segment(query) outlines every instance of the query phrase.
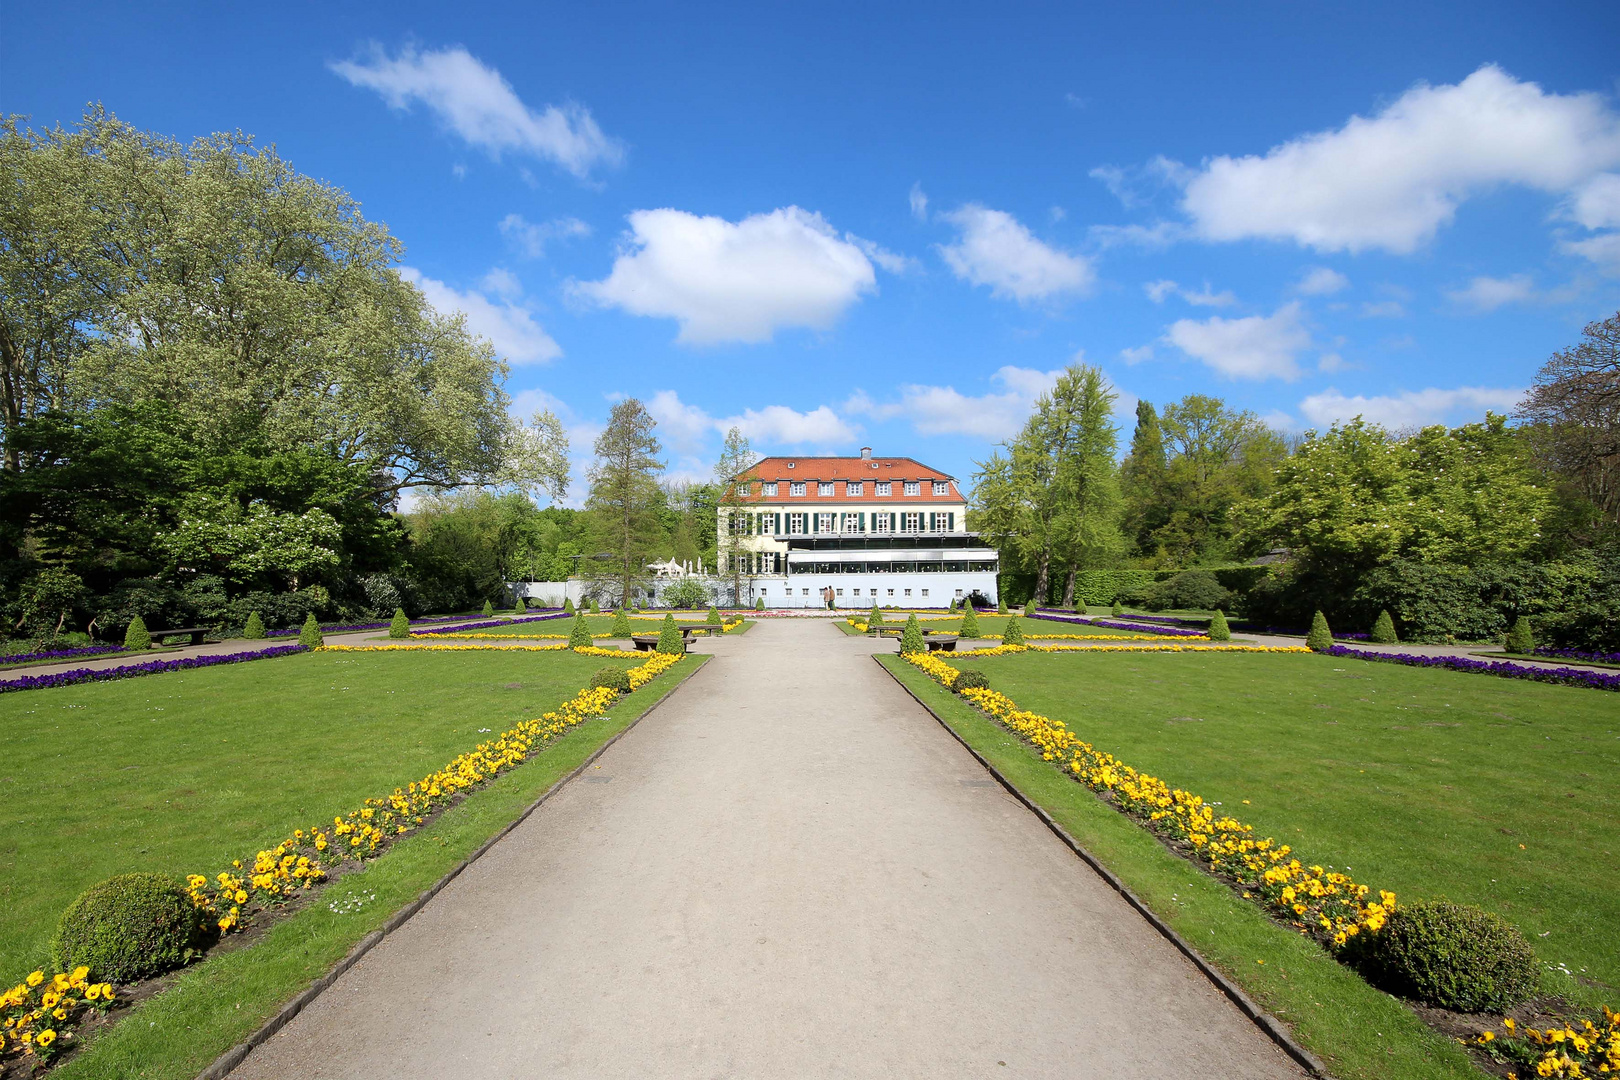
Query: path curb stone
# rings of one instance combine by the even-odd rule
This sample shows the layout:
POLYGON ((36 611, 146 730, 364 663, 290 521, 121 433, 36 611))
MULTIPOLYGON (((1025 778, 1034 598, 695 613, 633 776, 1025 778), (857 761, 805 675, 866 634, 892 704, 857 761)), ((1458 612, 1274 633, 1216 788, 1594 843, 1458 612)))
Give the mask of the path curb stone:
POLYGON ((1287 1055, 1314 1077, 1331 1080, 1324 1064, 1296 1041, 1286 1027, 1252 1001, 1238 986, 1210 964, 1184 939, 1155 913, 1120 879, 1076 840, 1040 806, 1026 796, 988 760, 962 737, 933 707, 923 700, 874 654, 873 660, 909 696, 930 715, 1014 798, 1033 814, 1077 856, 1089 866, 1156 930, 1173 945, 1287 1055))
POLYGON ((381 928, 366 935, 329 971, 293 999, 245 1040, 224 1053, 198 1075, 196 1080, 222 1080, 246 1059, 251 1052, 280 1031, 374 947, 407 921, 466 869, 526 820, 563 787, 582 773, 618 741, 655 712, 696 675, 696 670, 654 702, 643 714, 600 746, 575 768, 554 783, 516 817, 445 874, 417 898, 392 915, 381 928))

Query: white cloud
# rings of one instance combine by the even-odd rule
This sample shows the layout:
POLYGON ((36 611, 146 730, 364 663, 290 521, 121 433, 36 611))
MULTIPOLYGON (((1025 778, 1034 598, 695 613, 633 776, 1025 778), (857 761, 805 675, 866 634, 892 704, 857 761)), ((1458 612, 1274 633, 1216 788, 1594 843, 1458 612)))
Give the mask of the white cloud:
POLYGON ((1298 420, 1291 414, 1283 410, 1272 410, 1261 417, 1262 423, 1275 430, 1287 432, 1297 430, 1300 426, 1298 420))
POLYGON ((522 295, 521 283, 511 272, 503 268, 492 268, 481 280, 480 285, 483 290, 510 300, 522 295))
POLYGON ((1318 360, 1317 369, 1322 372, 1331 372, 1341 370, 1347 366, 1342 356, 1335 352, 1321 354, 1318 360))
POLYGON ((544 257, 546 245, 550 240, 589 236, 592 230, 589 225, 577 218, 565 217, 542 223, 531 223, 520 214, 510 213, 499 224, 499 230, 524 254, 531 258, 544 257))
POLYGON ((1586 240, 1565 242, 1560 245, 1561 250, 1587 258, 1605 272, 1620 277, 1620 232, 1602 234, 1586 240))
POLYGON ((909 194, 909 203, 912 216, 919 221, 926 220, 927 214, 928 196, 921 190, 920 182, 913 185, 909 194))
POLYGON ((1089 228, 1089 235, 1094 243, 1103 248, 1130 245, 1149 250, 1163 249, 1187 236, 1187 227, 1177 222, 1159 221, 1150 226, 1133 224, 1121 226, 1094 225, 1089 228))
POLYGON ((1154 350, 1152 344, 1136 347, 1128 347, 1121 350, 1119 356, 1129 365, 1134 365, 1153 358, 1154 350))
POLYGON ((1341 129, 1306 135, 1273 148, 1263 156, 1216 157, 1188 181, 1182 204, 1202 238, 1219 241, 1258 238, 1289 240, 1323 251, 1381 249, 1409 253, 1451 221, 1459 204, 1478 191, 1510 183, 1553 193, 1570 193, 1602 171, 1620 163, 1620 120, 1598 93, 1550 94, 1534 83, 1518 81, 1494 65, 1486 65, 1455 85, 1416 85, 1372 118, 1352 117, 1341 129))
POLYGON ((1279 309, 1272 315, 1230 319, 1214 317, 1204 321, 1180 320, 1172 324, 1164 338, 1188 355, 1230 378, 1261 379, 1275 377, 1291 380, 1300 375, 1295 356, 1310 344, 1310 335, 1301 324, 1301 307, 1296 301, 1279 309))
POLYGON ((958 243, 940 247, 941 254, 958 278, 974 284, 990 286, 992 295, 1025 303, 1047 299, 1066 293, 1081 293, 1089 289, 1096 277, 1090 260, 1053 248, 1038 240, 1010 214, 969 203, 943 217, 961 230, 958 243))
POLYGON ((527 107, 497 70, 487 67, 460 46, 422 53, 408 45, 393 59, 374 44, 364 58, 331 64, 332 70, 355 86, 376 90, 390 107, 406 111, 415 100, 426 104, 454 133, 498 159, 503 152, 523 153, 554 162, 576 176, 584 177, 598 164, 614 164, 623 158, 621 145, 604 134, 588 110, 576 104, 548 105, 539 113, 527 107))
POLYGON ((1176 291, 1178 283, 1169 279, 1162 279, 1144 283, 1144 293, 1156 304, 1162 303, 1166 297, 1176 291))
POLYGON ((1534 283, 1528 274, 1519 274, 1507 278, 1475 277, 1466 288, 1448 291, 1446 295, 1453 301, 1486 313, 1509 303, 1522 303, 1532 300, 1536 294, 1534 283))
POLYGON ((702 408, 683 403, 675 390, 663 390, 656 393, 645 403, 649 413, 657 423, 661 437, 665 437, 678 451, 693 452, 700 451, 715 426, 713 419, 702 408))
POLYGON ((771 405, 758 410, 746 409, 740 414, 717 421, 717 428, 721 430, 737 427, 752 441, 773 445, 787 444, 825 446, 848 443, 856 439, 859 433, 824 405, 809 412, 799 412, 785 406, 771 405))
POLYGON ((1334 389, 1305 398, 1300 405, 1301 410, 1311 423, 1324 427, 1336 421, 1345 421, 1360 415, 1368 421, 1396 429, 1421 427, 1430 424, 1478 419, 1488 410, 1503 413, 1511 411, 1525 395, 1523 389, 1497 389, 1478 387, 1462 387, 1454 389, 1428 389, 1381 396, 1347 396, 1334 389))
POLYGON ((1367 318, 1399 318, 1405 316, 1406 310, 1403 304, 1396 299, 1376 302, 1366 302, 1361 305, 1361 316, 1367 318))
POLYGON ((959 434, 994 440, 1009 438, 1017 432, 1027 418, 1035 399, 1052 388, 1062 370, 1042 371, 1008 365, 1000 368, 990 379, 1005 388, 1003 392, 972 396, 962 394, 953 387, 910 384, 901 386, 899 400, 884 404, 874 403, 863 391, 858 391, 844 404, 844 411, 881 420, 900 417, 909 421, 917 432, 924 435, 959 434))
POLYGON ((1571 200, 1569 210, 1571 218, 1586 228, 1593 230, 1620 226, 1620 174, 1607 173, 1595 177, 1580 188, 1571 200))
POLYGON ((1296 286, 1296 291, 1305 295, 1332 295, 1348 287, 1350 283, 1345 275, 1327 267, 1315 267, 1308 271, 1296 286))
POLYGON ((1192 291, 1180 286, 1174 280, 1162 279, 1144 284, 1144 289, 1149 298, 1155 303, 1162 303, 1167 296, 1172 294, 1176 295, 1189 304, 1196 306, 1224 307, 1236 302, 1235 294, 1229 291, 1215 293, 1207 281, 1201 291, 1192 291))
POLYGON ((896 275, 901 275, 921 268, 921 264, 914 258, 892 252, 874 242, 847 232, 844 235, 845 240, 861 249, 871 261, 887 272, 896 275))
POLYGON ((841 238, 820 215, 791 206, 736 222, 672 209, 638 210, 629 215, 631 232, 607 279, 571 284, 572 294, 600 305, 617 307, 633 315, 673 318, 681 324, 677 340, 686 344, 769 341, 777 330, 788 327, 829 328, 862 294, 876 290, 874 267, 860 247, 841 238))
MULTIPOLYGON (((442 282, 425 276, 412 267, 402 267, 399 274, 423 293, 430 305, 442 314, 463 313, 470 331, 491 341, 499 354, 512 364, 544 363, 562 355, 561 348, 534 319, 530 310, 516 302, 515 294, 496 302, 478 291, 461 292, 442 282)), ((504 271, 493 271, 484 281, 515 285, 515 279, 504 271)))

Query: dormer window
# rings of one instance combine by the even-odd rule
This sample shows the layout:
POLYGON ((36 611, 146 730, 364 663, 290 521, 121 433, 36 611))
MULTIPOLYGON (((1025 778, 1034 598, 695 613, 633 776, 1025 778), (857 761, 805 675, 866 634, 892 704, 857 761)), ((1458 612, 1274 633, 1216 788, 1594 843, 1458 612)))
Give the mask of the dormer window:
POLYGON ((846 482, 845 489, 846 496, 851 497, 862 497, 864 486, 862 482, 846 482))
POLYGON ((736 485, 736 495, 746 497, 752 494, 752 484, 747 482, 743 482, 736 485))
POLYGON ((818 497, 833 497, 835 484, 832 482, 818 482, 818 497))
POLYGON ((948 497, 950 493, 950 486, 948 482, 934 481, 932 485, 932 494, 936 497, 948 497))
POLYGON ((806 482, 790 482, 790 496, 801 497, 806 495, 806 482))
POLYGON ((763 495, 766 497, 777 497, 778 493, 778 486, 776 482, 763 482, 763 495))
POLYGON ((892 493, 892 483, 887 481, 874 481, 875 492, 875 496, 882 498, 891 497, 892 493))
POLYGON ((920 496, 921 481, 904 481, 904 496, 920 496))

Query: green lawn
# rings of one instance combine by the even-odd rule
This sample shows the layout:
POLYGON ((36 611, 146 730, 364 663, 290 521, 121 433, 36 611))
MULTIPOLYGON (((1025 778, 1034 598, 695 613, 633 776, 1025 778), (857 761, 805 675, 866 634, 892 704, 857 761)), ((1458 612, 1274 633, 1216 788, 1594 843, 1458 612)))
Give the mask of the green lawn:
POLYGON ((330 818, 425 774, 511 724, 554 707, 587 685, 593 672, 612 660, 566 653, 489 652, 316 653, 132 679, 0 695, 0 814, 0 978, 13 978, 47 961, 48 939, 62 910, 84 887, 117 873, 139 870, 212 874, 299 826, 330 818))
POLYGON ((1022 707, 1064 721, 1083 738, 1140 769, 1216 802, 1260 831, 1295 846, 1304 858, 1345 868, 1363 883, 1410 898, 1444 896, 1495 910, 1521 928, 1547 965, 1564 964, 1583 979, 1603 984, 1610 1005, 1620 984, 1620 784, 1620 698, 1612 693, 1467 674, 1305 655, 1018 655, 985 659, 974 664, 1022 707))

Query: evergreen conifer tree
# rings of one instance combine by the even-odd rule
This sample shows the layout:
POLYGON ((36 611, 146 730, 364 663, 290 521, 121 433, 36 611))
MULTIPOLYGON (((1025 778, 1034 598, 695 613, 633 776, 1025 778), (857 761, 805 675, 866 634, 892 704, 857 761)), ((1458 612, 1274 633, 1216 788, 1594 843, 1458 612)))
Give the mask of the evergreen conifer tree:
POLYGON ((717 607, 711 604, 706 615, 706 622, 710 624, 720 624, 722 619, 717 607))
POLYGON ((266 638, 266 630, 259 612, 253 611, 249 616, 245 624, 242 636, 246 639, 253 640, 258 640, 266 638))
POLYGON ((591 632, 587 624, 584 611, 577 612, 570 629, 569 648, 591 647, 593 641, 591 632))
POLYGON ((596 598, 592 597, 589 602, 589 609, 591 614, 600 614, 600 609, 599 603, 596 598))
POLYGON ((563 608, 564 613, 574 614, 576 610, 570 598, 565 597, 563 608))
POLYGON ((481 611, 482 616, 486 618, 492 617, 494 614, 494 610, 491 602, 486 599, 481 611))
POLYGON ((1123 607, 1117 599, 1113 603, 1111 609, 1111 613, 1113 617, 1120 617, 1123 613, 1123 607))
POLYGON ((1211 641, 1224 642, 1230 641, 1231 636, 1227 621, 1222 610, 1217 609, 1212 617, 1208 631, 1208 636, 1211 641))
POLYGON ((911 613, 905 623, 901 639, 900 652, 904 655, 926 652, 926 646, 920 623, 915 613, 911 613))
POLYGON ((997 610, 999 615, 1005 615, 1008 613, 1008 609, 1006 601, 1004 597, 998 595, 998 605, 997 610))
POLYGON ((390 623, 389 634, 390 639, 408 639, 410 634, 410 626, 408 618, 402 608, 397 608, 390 623))
POLYGON ((611 630, 612 636, 616 638, 627 639, 632 636, 633 631, 625 609, 621 607, 616 611, 611 630))
POLYGON ((1009 616, 1002 638, 1002 644, 1024 646, 1026 643, 1020 617, 1016 614, 1009 616))
POLYGON ((1324 651, 1331 647, 1333 643, 1330 629, 1323 613, 1318 609, 1313 616, 1312 623, 1306 639, 1306 646, 1315 651, 1324 651))
POLYGON ((300 631, 298 638, 298 644, 310 648, 320 647, 324 642, 323 635, 313 611, 307 617, 300 631))
POLYGON ((141 617, 137 614, 131 621, 127 629, 124 644, 124 648, 131 651, 149 649, 152 644, 151 637, 141 617))
POLYGON ((755 602, 754 607, 756 611, 764 611, 765 606, 763 597, 758 597, 755 602))
POLYGON ((1393 644, 1398 642, 1398 636, 1394 626, 1392 618, 1387 610, 1381 610, 1368 637, 1372 643, 1385 644, 1393 644))
POLYGON ((515 614, 524 614, 527 610, 526 598, 522 595, 518 595, 515 600, 514 607, 515 614))
POLYGON ((971 603, 965 603, 958 637, 965 639, 979 639, 982 635, 978 624, 976 610, 971 603))
POLYGON ((1521 654, 1529 654, 1534 652, 1535 645, 1530 621, 1526 616, 1520 615, 1515 620, 1507 636, 1505 647, 1507 652, 1521 654))
POLYGON ((1033 597, 1025 604, 1023 612, 1025 617, 1033 617, 1036 612, 1036 602, 1033 597))
POLYGON ((874 603, 872 610, 868 618, 867 623, 869 631, 881 628, 884 624, 884 618, 881 609, 874 603))
POLYGON ((660 634, 656 650, 660 653, 679 655, 684 654, 685 650, 682 634, 675 621, 672 613, 666 615, 660 634))

